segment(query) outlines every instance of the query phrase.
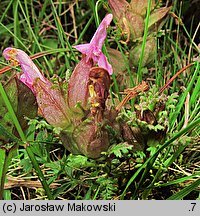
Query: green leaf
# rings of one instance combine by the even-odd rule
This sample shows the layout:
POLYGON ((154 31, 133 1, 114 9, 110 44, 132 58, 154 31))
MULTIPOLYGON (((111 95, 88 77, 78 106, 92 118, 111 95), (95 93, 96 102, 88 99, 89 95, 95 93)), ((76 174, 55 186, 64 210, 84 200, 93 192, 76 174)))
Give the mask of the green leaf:
POLYGON ((20 164, 23 168, 24 172, 29 173, 32 169, 33 167, 31 162, 29 158, 25 158, 21 160, 20 163, 20 164))
POLYGON ((108 150, 109 155, 113 154, 117 157, 121 158, 123 155, 128 153, 130 149, 131 150, 133 147, 133 146, 126 143, 120 143, 122 144, 114 145, 108 150))
POLYGON ((47 39, 43 41, 43 45, 48 47, 52 49, 57 49, 58 47, 58 41, 55 39, 47 39))
POLYGON ((157 133, 158 130, 165 130, 165 127, 161 126, 163 125, 157 124, 154 128, 154 129, 157 133))
POLYGON ((113 199, 113 196, 118 189, 116 186, 117 180, 107 176, 104 176, 100 177, 95 181, 100 184, 101 195, 102 199, 107 200, 113 199))
POLYGON ((150 15, 149 20, 148 26, 149 30, 149 32, 151 32, 158 31, 163 25, 165 21, 165 18, 170 9, 170 7, 166 8, 168 7, 164 7, 157 9, 150 15))
POLYGON ((9 190, 4 190, 4 193, 3 194, 4 200, 11 200, 11 191, 9 190))
POLYGON ((4 147, 0 147, 0 200, 4 199, 3 198, 4 185, 7 171, 12 158, 13 158, 17 150, 18 146, 18 144, 14 144, 11 148, 7 149, 4 147))
MULTIPOLYGON (((142 63, 142 67, 149 66, 154 61, 155 57, 156 46, 155 39, 149 36, 146 42, 144 50, 144 54, 142 63)), ((140 58, 142 53, 142 45, 141 43, 131 49, 130 54, 130 64, 131 68, 133 66, 138 67, 139 65, 140 58)))
MULTIPOLYGON (((125 194, 125 193, 129 187, 134 181, 135 179, 144 168, 146 169, 145 171, 146 173, 149 172, 151 166, 149 164, 151 163, 151 165, 153 164, 161 151, 166 148, 173 143, 176 139, 180 137, 184 134, 191 130, 193 128, 200 123, 200 119, 197 119, 197 120, 191 123, 185 128, 178 132, 179 133, 174 134, 172 138, 168 140, 160 147, 156 151, 152 156, 145 161, 142 165, 134 174, 130 179, 125 188, 123 192, 122 193, 121 198, 123 198, 125 194)), ((143 179, 145 176, 143 172, 143 178, 140 178, 140 181, 142 182, 145 180, 143 179)), ((164 168, 168 168, 168 166, 167 166, 164 168)), ((135 193, 137 192, 136 190, 135 193)))
POLYGON ((5 159, 6 155, 6 149, 4 148, 0 148, 0 185, 2 185, 3 170, 4 166, 5 159))
MULTIPOLYGON (((30 89, 19 80, 16 78, 12 78, 4 87, 5 91, 14 111, 23 130, 26 130, 28 126, 27 123, 26 119, 24 117, 34 118, 37 114, 37 106, 35 97, 30 89)), ((14 126, 11 115, 9 113, 2 97, 0 97, 0 113, 1 125, 1 129, 3 132, 3 128, 7 130, 7 134, 3 133, 0 132, 0 139, 5 140, 3 141, 8 141, 9 134, 15 133, 13 134, 17 135, 19 135, 18 134, 14 126)))
POLYGON ((195 177, 199 177, 200 175, 200 173, 195 173, 197 174, 193 174, 189 176, 183 177, 172 181, 166 182, 168 183, 163 183, 162 185, 162 183, 157 185, 157 187, 164 187, 172 185, 174 185, 182 183, 186 181, 190 181, 194 179, 195 177))
POLYGON ((78 168, 91 167, 95 166, 95 163, 89 162, 87 157, 86 157, 82 155, 74 155, 70 154, 67 160, 67 164, 69 167, 78 168))
POLYGON ((186 187, 181 190, 175 194, 174 194, 168 198, 166 199, 169 200, 178 200, 182 199, 194 190, 200 185, 200 179, 199 179, 195 181, 186 187))
MULTIPOLYGON (((17 137, 11 133, 10 133, 8 129, 6 128, 0 123, 0 139, 1 137, 5 137, 5 138, 12 141, 17 142, 19 141, 17 137)), ((0 140, 1 142, 1 138, 0 140)), ((2 141, 4 141, 3 139, 2 141)))

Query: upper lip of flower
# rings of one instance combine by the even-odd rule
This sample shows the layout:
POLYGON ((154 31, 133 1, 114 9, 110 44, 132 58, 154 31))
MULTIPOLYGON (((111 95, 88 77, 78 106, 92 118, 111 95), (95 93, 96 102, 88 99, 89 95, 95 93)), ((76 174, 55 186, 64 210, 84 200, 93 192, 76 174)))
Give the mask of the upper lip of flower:
POLYGON ((6 60, 10 61, 14 66, 20 65, 22 69, 23 73, 20 77, 20 80, 25 84, 34 92, 34 88, 33 84, 37 78, 38 78, 47 84, 47 81, 45 77, 41 74, 39 70, 26 53, 19 49, 8 47, 3 52, 3 56, 4 56, 6 60))
POLYGON ((113 70, 112 71, 112 67, 108 62, 108 61, 106 57, 102 52, 102 49, 103 43, 106 37, 106 30, 107 28, 110 24, 112 20, 113 16, 112 14, 107 14, 100 24, 90 42, 91 43, 77 45, 73 47, 80 51, 82 53, 86 55, 86 59, 87 63, 91 58, 93 61, 93 62, 98 64, 100 68, 101 67, 102 67, 108 71, 110 75, 112 74, 113 70))
POLYGON ((17 53, 16 50, 8 47, 8 48, 5 49, 3 53, 3 57, 4 56, 6 60, 10 61, 14 66, 17 66, 19 63, 17 59, 16 58, 17 53))

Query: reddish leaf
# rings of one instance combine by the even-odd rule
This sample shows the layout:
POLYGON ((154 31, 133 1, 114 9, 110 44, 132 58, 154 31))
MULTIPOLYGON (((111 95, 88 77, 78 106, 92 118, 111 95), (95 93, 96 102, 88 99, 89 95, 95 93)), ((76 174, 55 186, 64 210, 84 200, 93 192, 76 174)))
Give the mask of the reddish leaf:
POLYGON ((98 124, 98 125, 93 121, 92 120, 89 124, 87 120, 86 123, 84 122, 78 127, 74 130, 73 135, 74 139, 75 139, 80 151, 85 155, 92 158, 96 158, 100 157, 101 152, 107 150, 109 146, 109 142, 108 133, 103 126, 102 126, 98 124))
POLYGON ((144 26, 144 21, 142 17, 138 14, 132 13, 131 11, 127 11, 123 20, 123 23, 122 28, 130 34, 129 38, 128 39, 130 38, 130 40, 134 40, 138 38, 143 36, 144 26))
POLYGON ((119 21, 123 16, 126 10, 130 7, 129 3, 125 0, 108 0, 109 5, 115 18, 119 21))
MULTIPOLYGON (((142 15, 140 16, 145 16, 146 14, 147 9, 148 5, 148 0, 131 0, 130 4, 131 8, 131 11, 134 13, 142 15)), ((155 1, 153 0, 152 0, 151 5, 151 9, 153 9, 155 5, 155 1)))

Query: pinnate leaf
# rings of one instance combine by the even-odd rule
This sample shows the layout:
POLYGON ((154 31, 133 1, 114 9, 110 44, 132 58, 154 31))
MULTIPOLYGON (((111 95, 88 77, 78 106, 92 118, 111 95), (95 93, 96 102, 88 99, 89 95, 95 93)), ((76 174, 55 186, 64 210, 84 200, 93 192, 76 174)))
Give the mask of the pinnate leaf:
POLYGON ((129 143, 120 143, 122 144, 113 145, 109 150, 109 155, 113 154, 117 157, 121 158, 123 155, 128 153, 130 149, 131 150, 133 147, 134 146, 127 144, 129 143))

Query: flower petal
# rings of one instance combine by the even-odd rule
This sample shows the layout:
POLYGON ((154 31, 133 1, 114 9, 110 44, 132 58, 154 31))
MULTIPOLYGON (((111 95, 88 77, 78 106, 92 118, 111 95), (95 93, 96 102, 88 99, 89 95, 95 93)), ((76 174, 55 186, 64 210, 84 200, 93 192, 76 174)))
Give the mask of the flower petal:
POLYGON ((99 66, 104 68, 104 69, 108 70, 109 74, 112 74, 112 67, 108 62, 106 57, 102 52, 102 48, 104 41, 106 37, 106 30, 107 28, 110 24, 112 20, 113 16, 112 14, 107 14, 100 24, 90 42, 90 43, 73 46, 75 48, 81 52, 82 54, 86 55, 86 62, 89 62, 89 60, 93 60, 93 63, 96 64, 96 63, 100 64, 99 66))
POLYGON ((75 48, 83 54, 86 55, 86 62, 88 62, 92 59, 94 62, 94 63, 98 62, 99 55, 101 54, 101 50, 100 50, 95 46, 93 44, 87 43, 89 44, 82 44, 74 46, 74 48, 75 48))
POLYGON ((34 92, 33 84, 35 79, 39 78, 41 80, 45 83, 48 83, 48 80, 41 74, 39 70, 27 54, 23 51, 19 49, 8 47, 3 52, 3 56, 4 56, 6 60, 10 61, 11 63, 15 65, 19 64, 21 67, 24 73, 24 74, 21 75, 20 80, 25 84, 34 92))
POLYGON ((90 42, 90 43, 95 45, 96 46, 100 49, 101 49, 103 44, 106 37, 106 30, 107 28, 110 24, 112 20, 113 16, 112 14, 107 14, 100 24, 95 33, 93 37, 90 42))
POLYGON ((91 44, 89 43, 85 44, 82 44, 74 46, 73 47, 75 48, 83 54, 87 55, 90 51, 91 49, 91 44))
POLYGON ((103 68, 107 70, 110 75, 112 75, 113 71, 113 69, 111 65, 108 61, 105 55, 102 53, 100 56, 99 60, 98 61, 98 66, 103 68))
POLYGON ((6 48, 3 53, 3 56, 12 63, 16 65, 19 64, 21 67, 24 73, 20 76, 20 80, 30 88, 34 93, 37 100, 38 106, 39 111, 42 115, 49 123, 55 127, 59 127, 64 128, 68 127, 71 123, 69 116, 71 116, 71 113, 60 90, 57 88, 48 80, 41 74, 39 70, 27 54, 21 50, 13 48, 6 48))

